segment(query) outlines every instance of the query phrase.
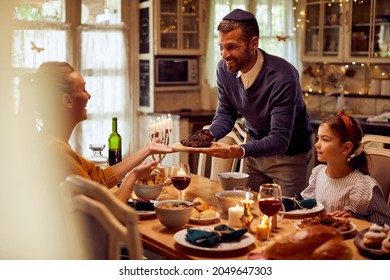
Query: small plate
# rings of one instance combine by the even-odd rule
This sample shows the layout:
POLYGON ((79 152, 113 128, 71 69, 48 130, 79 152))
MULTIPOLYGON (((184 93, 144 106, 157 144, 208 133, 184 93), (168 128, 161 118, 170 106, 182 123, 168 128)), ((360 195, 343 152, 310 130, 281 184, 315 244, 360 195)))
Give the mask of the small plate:
POLYGON ((150 216, 155 215, 156 212, 154 211, 136 211, 139 217, 146 217, 150 216))
POLYGON ((219 218, 220 216, 221 215, 217 212, 216 211, 216 216, 213 218, 199 219, 191 218, 190 216, 190 220, 192 223, 199 224, 203 224, 203 225, 212 223, 213 222, 219 218))
POLYGON ((318 202, 317 201, 317 205, 312 208, 302 209, 296 209, 289 211, 280 211, 278 212, 284 214, 285 217, 292 217, 309 215, 320 212, 324 209, 324 205, 322 203, 318 202))
POLYGON ((355 236, 354 243, 356 247, 357 247, 360 254, 368 257, 374 259, 385 259, 389 260, 390 258, 390 254, 386 254, 380 249, 376 249, 370 248, 365 246, 363 242, 364 234, 370 229, 368 228, 361 231, 355 236))
MULTIPOLYGON (((352 226, 351 229, 344 231, 339 231, 344 235, 348 234, 352 232, 356 229, 356 225, 354 223, 350 222, 349 222, 351 225, 352 226)), ((299 230, 303 229, 300 226, 300 225, 302 221, 303 220, 298 220, 300 221, 295 221, 294 224, 295 228, 297 228, 299 230)))
MULTIPOLYGON (((203 251, 210 251, 214 252, 231 251, 236 250, 248 247, 256 241, 253 235, 247 232, 237 241, 223 242, 218 243, 216 246, 211 248, 198 246, 192 244, 187 241, 186 240, 187 229, 182 229, 184 230, 179 231, 174 234, 174 240, 179 244, 185 247, 203 251)), ((214 229, 211 227, 201 227, 196 229, 212 231, 214 229)))

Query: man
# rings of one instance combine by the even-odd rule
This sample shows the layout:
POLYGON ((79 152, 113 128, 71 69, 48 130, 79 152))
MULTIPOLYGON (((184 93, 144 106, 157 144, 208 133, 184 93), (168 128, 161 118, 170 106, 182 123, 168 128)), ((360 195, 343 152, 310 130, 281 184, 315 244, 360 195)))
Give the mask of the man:
POLYGON ((236 9, 224 17, 218 27, 220 51, 222 58, 217 67, 218 101, 218 106, 216 114, 211 125, 206 133, 211 133, 215 140, 219 140, 231 131, 239 113, 243 115, 250 135, 250 141, 246 144, 229 146, 225 152, 218 152, 212 155, 223 158, 237 158, 248 157, 247 164, 247 171, 250 176, 248 184, 253 190, 258 190, 260 185, 264 183, 279 183, 282 187, 283 195, 292 196, 306 187, 307 166, 310 160, 312 145, 311 137, 312 129, 303 99, 297 70, 289 63, 283 59, 269 54, 258 48, 259 40, 259 29, 258 24, 253 14, 242 10, 236 9))

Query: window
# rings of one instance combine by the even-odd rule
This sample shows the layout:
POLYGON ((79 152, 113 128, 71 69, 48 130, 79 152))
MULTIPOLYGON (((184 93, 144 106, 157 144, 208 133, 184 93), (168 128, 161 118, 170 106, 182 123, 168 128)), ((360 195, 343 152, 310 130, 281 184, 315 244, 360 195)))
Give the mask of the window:
MULTIPOLYGON (((107 140, 111 130, 111 120, 114 116, 118 117, 118 130, 124 140, 122 149, 124 156, 130 153, 131 147, 127 145, 132 125, 128 120, 132 109, 131 100, 129 93, 128 48, 128 38, 127 27, 120 18, 122 5, 122 0, 81 0, 81 7, 76 6, 78 1, 68 0, 25 0, 16 2, 14 18, 17 22, 17 27, 14 31, 13 48, 13 65, 17 76, 23 73, 35 71, 43 61, 66 61, 73 65, 83 76, 86 82, 86 88, 92 96, 88 103, 88 119, 77 126, 70 141, 71 146, 88 159, 92 154, 88 144, 107 144, 107 140)), ((16 91, 14 100, 18 101, 18 95, 16 91)), ((107 156, 107 148, 102 153, 107 156)), ((15 110, 19 109, 16 101, 15 110)))
POLYGON ((277 55, 284 58, 298 68, 298 62, 296 42, 297 39, 294 30, 294 18, 293 1, 283 0, 230 0, 226 1, 218 0, 212 0, 210 16, 210 27, 207 51, 207 59, 206 76, 209 83, 212 87, 216 87, 216 77, 215 73, 218 62, 221 58, 219 53, 218 42, 218 37, 217 26, 224 16, 234 9, 238 8, 250 11, 255 15, 259 25, 260 31, 260 39, 259 47, 271 54, 277 55))

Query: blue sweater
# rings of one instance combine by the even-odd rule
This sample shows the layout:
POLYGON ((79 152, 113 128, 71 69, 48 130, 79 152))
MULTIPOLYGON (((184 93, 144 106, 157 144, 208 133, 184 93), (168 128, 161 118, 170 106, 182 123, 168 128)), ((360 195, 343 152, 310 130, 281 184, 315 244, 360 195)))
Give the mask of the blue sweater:
POLYGON ((262 50, 264 61, 262 69, 254 83, 245 91, 240 78, 236 78, 237 74, 228 72, 224 60, 219 61, 217 72, 218 96, 218 107, 210 129, 217 141, 231 131, 239 113, 244 116, 251 139, 248 143, 243 145, 245 156, 258 157, 264 157, 278 155, 295 155, 309 151, 312 147, 311 135, 312 129, 303 99, 297 70, 290 63, 279 57, 268 54, 262 50))

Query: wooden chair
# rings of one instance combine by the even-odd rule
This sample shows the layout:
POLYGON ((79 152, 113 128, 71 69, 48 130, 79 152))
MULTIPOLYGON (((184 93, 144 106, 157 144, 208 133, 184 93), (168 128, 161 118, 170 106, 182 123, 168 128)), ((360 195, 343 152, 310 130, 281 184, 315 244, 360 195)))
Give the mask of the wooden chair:
MULTIPOLYGON (((210 179, 218 181, 218 174, 222 172, 233 172, 237 170, 237 166, 239 172, 245 172, 245 168, 246 164, 245 159, 225 159, 214 157, 209 156, 204 153, 199 154, 198 168, 197 175, 205 176, 206 162, 207 158, 211 158, 211 162, 210 179)), ((236 122, 232 131, 230 132, 224 137, 217 142, 231 145, 237 144, 238 145, 247 143, 249 137, 245 129, 242 124, 236 122)), ((203 129, 206 129, 210 126, 204 126, 203 129)))
POLYGON ((387 199, 388 205, 390 207, 390 150, 386 145, 390 145, 390 136, 372 135, 365 135, 362 140, 364 147, 365 152, 369 155, 370 159, 369 166, 369 171, 371 176, 377 180, 381 187, 383 191, 385 199, 387 199))
POLYGON ((143 252, 142 243, 138 229, 138 216, 135 210, 123 203, 110 192, 107 188, 96 182, 82 177, 78 175, 70 175, 61 184, 61 188, 68 202, 67 204, 72 211, 74 220, 77 229, 76 236, 80 245, 87 251, 87 258, 92 259, 121 259, 121 246, 125 245, 127 249, 127 257, 130 259, 143 259, 143 252))

